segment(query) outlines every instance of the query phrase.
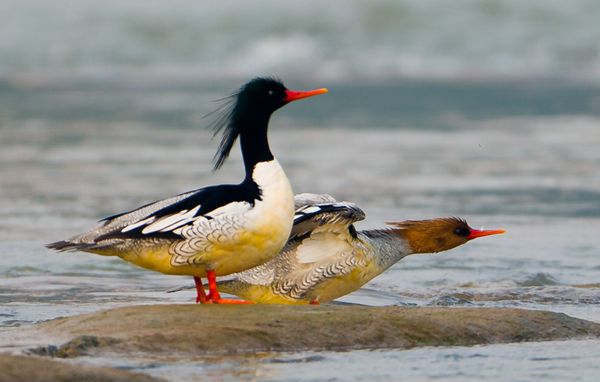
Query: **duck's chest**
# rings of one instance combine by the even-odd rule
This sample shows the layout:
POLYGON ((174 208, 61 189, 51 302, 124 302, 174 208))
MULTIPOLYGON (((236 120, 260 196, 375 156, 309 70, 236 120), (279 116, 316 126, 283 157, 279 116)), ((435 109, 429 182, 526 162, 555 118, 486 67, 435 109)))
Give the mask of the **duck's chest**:
POLYGON ((283 247, 287 241, 293 225, 294 204, 293 193, 289 182, 278 163, 274 161, 257 164, 253 175, 253 179, 261 190, 260 198, 256 200, 253 207, 241 217, 242 223, 234 234, 235 240, 213 243, 212 252, 205 255, 206 261, 219 271, 219 275, 237 272, 259 265, 273 258, 283 247))
POLYGON ((260 190, 260 198, 256 200, 254 206, 247 214, 247 220, 248 228, 258 233, 266 231, 276 235, 284 235, 286 241, 293 225, 294 205, 294 198, 292 189, 290 183, 276 159, 268 162, 261 162, 255 166, 252 176, 253 180, 258 186, 260 190))

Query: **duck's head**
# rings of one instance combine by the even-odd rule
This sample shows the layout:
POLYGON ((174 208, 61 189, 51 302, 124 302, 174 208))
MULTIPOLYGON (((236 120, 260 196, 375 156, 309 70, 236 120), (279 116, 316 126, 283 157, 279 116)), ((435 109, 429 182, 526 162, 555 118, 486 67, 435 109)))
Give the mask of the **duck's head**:
POLYGON ((393 227, 392 231, 405 239, 413 253, 435 253, 451 249, 461 245, 473 239, 485 236, 505 233, 505 230, 479 230, 471 228, 465 220, 454 217, 449 218, 440 218, 428 220, 414 221, 392 222, 388 223, 393 227))
POLYGON ((326 88, 322 88, 309 91, 295 91, 287 89, 283 83, 279 80, 271 78, 255 78, 244 85, 235 96, 236 102, 235 112, 239 114, 258 115, 269 116, 275 111, 290 102, 329 92, 326 88))
POLYGON ((222 131, 222 140, 214 159, 215 169, 221 167, 239 135, 244 133, 253 134, 266 134, 267 127, 270 117, 274 111, 291 102, 329 92, 325 87, 308 91, 295 91, 287 89, 281 81, 273 78, 259 78, 253 79, 241 87, 239 91, 226 99, 225 103, 217 111, 217 115, 213 124, 215 135, 222 131))

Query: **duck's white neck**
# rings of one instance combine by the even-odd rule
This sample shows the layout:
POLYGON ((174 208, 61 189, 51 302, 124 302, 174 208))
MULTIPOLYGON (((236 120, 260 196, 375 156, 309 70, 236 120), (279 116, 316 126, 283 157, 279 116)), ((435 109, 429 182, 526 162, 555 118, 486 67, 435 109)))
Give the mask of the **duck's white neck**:
POLYGON ((270 159, 272 160, 258 162, 253 168, 251 174, 251 179, 257 184, 261 187, 268 186, 273 183, 277 183, 283 179, 288 179, 277 159, 270 159))
POLYGON ((370 230, 358 232, 359 238, 372 246, 373 251, 372 255, 380 268, 385 270, 403 258, 414 253, 408 244, 406 240, 391 230, 383 229, 376 230, 370 230))
POLYGON ((287 177, 278 161, 275 159, 260 162, 255 165, 251 175, 252 180, 258 185, 261 193, 261 198, 264 202, 273 203, 276 209, 278 204, 282 208, 293 209, 293 194, 291 186, 287 177))

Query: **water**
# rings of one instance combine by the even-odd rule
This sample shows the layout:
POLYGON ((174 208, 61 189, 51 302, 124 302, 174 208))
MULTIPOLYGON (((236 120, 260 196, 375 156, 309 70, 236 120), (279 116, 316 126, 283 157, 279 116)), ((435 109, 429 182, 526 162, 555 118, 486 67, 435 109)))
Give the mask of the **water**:
MULTIPOLYGON (((203 379, 225 381, 284 381, 297 382, 320 381, 392 381, 399 380, 422 381, 440 380, 447 381, 479 381, 486 379, 497 381, 525 381, 548 380, 591 381, 597 379, 597 361, 600 356, 600 341, 556 341, 539 343, 507 344, 468 347, 423 348, 403 351, 395 351, 309 352, 286 354, 262 354, 250 357, 212 357, 180 363, 137 360, 135 368, 159 377, 172 378, 174 371, 185 380, 203 379), (566 355, 566 348, 577 348, 577 354, 566 355)), ((111 359, 110 363, 114 366, 123 365, 123 360, 111 359)), ((89 364, 98 364, 94 359, 88 359, 89 364)))
MULTIPOLYGON (((274 116, 270 133, 273 151, 284 166, 296 192, 325 192, 360 205, 368 215, 358 229, 381 227, 388 221, 456 215, 466 218, 475 228, 507 228, 507 235, 480 239, 440 255, 411 256, 344 301, 369 305, 414 304, 424 306, 504 306, 557 311, 600 322, 600 288, 587 285, 600 283, 600 101, 597 2, 457 2, 451 6, 441 1, 376 2, 371 8, 358 1, 344 6, 332 1, 316 10, 266 1, 274 18, 256 23, 258 8, 225 0, 207 9, 196 2, 181 1, 167 8, 159 2, 77 2, 62 10, 45 1, 0 2, 0 208, 0 324, 4 331, 41 320, 133 304, 193 302, 194 291, 165 294, 166 289, 192 283, 188 278, 154 274, 113 259, 87 254, 56 254, 42 246, 91 227, 99 218, 203 185, 238 181, 243 174, 237 150, 221 171, 212 174, 209 163, 216 147, 202 116, 217 106, 212 101, 232 92, 244 80, 259 73, 278 74, 293 88, 330 87, 330 94, 288 106, 274 116)), ((598 373, 598 340, 370 352, 281 354, 186 361, 85 359, 183 380, 202 374, 212 379, 283 380, 388 380, 403 377, 413 380, 555 380, 592 380, 598 373)))
POLYGON ((330 80, 375 80, 386 82, 391 78, 539 78, 571 77, 587 81, 600 79, 599 53, 600 27, 597 22, 600 6, 596 0, 575 0, 567 2, 556 0, 504 1, 464 0, 449 2, 442 0, 380 0, 368 2, 335 0, 324 2, 317 0, 289 3, 267 0, 248 2, 229 0, 208 4, 191 0, 174 0, 167 6, 161 0, 52 1, 38 0, 4 1, 0 2, 0 58, 0 75, 13 72, 51 73, 69 78, 76 76, 90 77, 135 76, 139 78, 173 76, 186 80, 190 78, 245 78, 261 72, 274 73, 288 78, 292 76, 326 78, 330 80))

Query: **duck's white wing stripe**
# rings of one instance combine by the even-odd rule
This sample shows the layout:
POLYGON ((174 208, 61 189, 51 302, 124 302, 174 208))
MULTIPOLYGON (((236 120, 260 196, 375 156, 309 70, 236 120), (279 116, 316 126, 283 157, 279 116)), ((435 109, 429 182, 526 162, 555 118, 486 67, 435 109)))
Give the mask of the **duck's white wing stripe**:
POLYGON ((156 219, 154 218, 156 217, 152 216, 148 218, 127 226, 120 231, 124 233, 130 231, 147 224, 150 223, 156 219))
MULTIPOLYGON (((198 193, 198 190, 188 192, 169 198, 155 202, 118 216, 105 219, 105 222, 103 228, 104 233, 116 228, 123 227, 127 228, 127 226, 142 222, 138 219, 144 219, 153 217, 156 212, 164 208, 177 203, 193 195, 198 193)), ((128 230, 132 230, 136 228, 131 228, 128 230)))
POLYGON ((142 234, 147 234, 155 232, 161 231, 165 232, 165 229, 171 226, 176 225, 180 223, 185 224, 190 221, 192 221, 195 215, 201 207, 197 206, 190 210, 183 210, 178 213, 166 216, 154 222, 146 227, 142 230, 142 234))
POLYGON ((235 201, 217 208, 203 215, 197 216, 201 206, 197 205, 190 210, 186 209, 160 217, 154 215, 128 225, 119 231, 123 234, 137 229, 141 229, 141 234, 146 235, 159 232, 161 233, 170 232, 181 236, 186 226, 196 226, 211 219, 229 215, 233 216, 244 214, 252 208, 251 203, 235 201))
POLYGON ((294 225, 289 239, 302 236, 315 231, 327 231, 347 234, 350 225, 355 222, 364 219, 365 214, 359 207, 352 203, 335 201, 334 203, 326 203, 302 206, 297 209, 294 218, 294 225))
POLYGON ((176 234, 181 235, 183 230, 188 223, 192 223, 191 226, 197 226, 206 223, 210 219, 218 218, 223 215, 232 215, 241 214, 248 211, 252 206, 246 202, 232 202, 227 205, 214 210, 204 216, 196 216, 176 223, 162 230, 161 232, 171 231, 176 234))
POLYGON ((221 215, 233 215, 242 214, 246 212, 252 208, 252 206, 249 202, 239 201, 237 202, 231 202, 223 206, 209 212, 205 215, 210 217, 215 218, 221 215))
POLYGON ((347 202, 335 202, 337 203, 318 204, 299 208, 295 211, 294 222, 296 224, 309 220, 316 225, 332 224, 349 225, 356 221, 362 220, 365 216, 363 211, 355 204, 347 202))
POLYGON ((178 232, 176 232, 176 229, 184 226, 190 223, 194 223, 199 220, 207 220, 206 217, 202 216, 198 216, 196 217, 191 218, 187 219, 184 219, 175 223, 175 224, 169 226, 161 230, 160 232, 166 232, 173 231, 173 232, 178 234, 178 232))
POLYGON ((321 211, 321 208, 318 206, 309 206, 311 207, 302 208, 297 211, 302 212, 306 214, 309 214, 321 211))

